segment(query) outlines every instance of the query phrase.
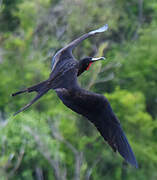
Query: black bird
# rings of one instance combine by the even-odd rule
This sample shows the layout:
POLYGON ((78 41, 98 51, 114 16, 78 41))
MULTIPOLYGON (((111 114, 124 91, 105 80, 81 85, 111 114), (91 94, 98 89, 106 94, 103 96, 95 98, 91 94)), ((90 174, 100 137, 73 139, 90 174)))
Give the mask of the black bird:
POLYGON ((36 90, 37 94, 36 97, 28 104, 22 108, 13 115, 15 115, 31 106, 37 100, 51 89, 55 90, 58 96, 65 105, 72 110, 82 115, 94 124, 104 139, 112 148, 115 152, 118 151, 125 160, 133 166, 138 167, 136 159, 127 139, 123 131, 119 121, 112 110, 110 104, 106 98, 102 95, 90 92, 80 87, 77 81, 77 76, 81 75, 84 72, 89 68, 91 64, 99 60, 103 60, 103 57, 97 58, 87 57, 79 61, 76 61, 71 51, 80 43, 87 38, 94 35, 106 31, 108 28, 108 24, 98 29, 85 34, 73 41, 68 45, 57 52, 52 59, 52 70, 50 75, 48 79, 38 84, 21 91, 19 91, 11 95, 14 96, 26 92, 30 93, 36 90))

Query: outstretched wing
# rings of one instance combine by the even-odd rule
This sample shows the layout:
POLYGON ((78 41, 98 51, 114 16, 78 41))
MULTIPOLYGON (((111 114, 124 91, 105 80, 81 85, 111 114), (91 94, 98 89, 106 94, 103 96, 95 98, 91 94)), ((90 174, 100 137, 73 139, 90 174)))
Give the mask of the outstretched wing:
POLYGON ((103 137, 105 139, 115 152, 118 151, 123 158, 129 163, 137 168, 138 166, 136 159, 131 147, 123 130, 120 124, 115 122, 118 120, 117 119, 113 112, 108 112, 107 122, 106 119, 105 121, 107 115, 102 116, 101 120, 93 122, 96 127, 100 133, 103 137))
POLYGON ((107 23, 106 25, 96 30, 90 31, 92 32, 87 33, 76 39, 69 44, 65 47, 58 51, 52 59, 52 71, 54 70, 56 66, 59 62, 64 60, 65 58, 68 59, 72 59, 70 60, 74 59, 72 55, 72 52, 73 48, 74 48, 81 42, 89 37, 99 33, 105 32, 108 28, 108 27, 107 23))
POLYGON ((108 101, 104 96, 94 93, 90 92, 78 87, 78 88, 79 89, 74 92, 66 89, 60 89, 56 90, 57 93, 60 98, 65 105, 74 111, 84 116, 94 124, 100 133, 112 148, 114 151, 118 151, 125 160, 129 163, 136 167, 138 167, 136 160, 136 159, 127 139, 117 118, 112 110, 112 109, 108 101))

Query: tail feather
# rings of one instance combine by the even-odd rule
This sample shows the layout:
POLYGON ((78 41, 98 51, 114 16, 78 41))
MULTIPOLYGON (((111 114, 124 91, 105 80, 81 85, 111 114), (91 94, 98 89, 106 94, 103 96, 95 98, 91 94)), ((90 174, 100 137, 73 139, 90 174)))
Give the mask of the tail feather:
POLYGON ((44 90, 37 94, 37 95, 32 101, 22 108, 15 113, 14 112, 14 116, 21 112, 25 110, 38 100, 38 99, 46 93, 49 89, 46 89, 44 90))
POLYGON ((12 94, 12 96, 15 96, 22 93, 27 92, 29 93, 35 91, 37 92, 37 95, 36 96, 32 101, 22 108, 15 113, 14 112, 14 116, 21 112, 25 110, 38 100, 38 99, 51 89, 51 88, 47 82, 49 81, 46 81, 48 80, 44 81, 36 85, 30 87, 24 90, 22 90, 12 94))
POLYGON ((45 86, 48 81, 47 80, 40 83, 35 85, 23 90, 17 92, 12 94, 12 96, 15 96, 25 92, 28 92, 29 93, 34 91, 39 92, 41 91, 39 90, 41 90, 43 86, 45 86))
POLYGON ((12 94, 12 96, 15 96, 22 93, 27 92, 27 89, 23 89, 25 90, 22 90, 12 94))

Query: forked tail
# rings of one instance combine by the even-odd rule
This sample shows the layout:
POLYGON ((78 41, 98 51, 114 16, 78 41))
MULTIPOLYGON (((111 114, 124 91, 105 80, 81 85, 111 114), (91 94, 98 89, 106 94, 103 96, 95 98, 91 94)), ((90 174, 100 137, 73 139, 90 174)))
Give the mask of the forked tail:
POLYGON ((36 85, 32 86, 28 88, 17 92, 12 94, 12 96, 14 96, 18 95, 22 93, 28 92, 29 93, 35 91, 37 92, 37 95, 36 96, 32 101, 22 108, 15 113, 14 112, 14 116, 19 113, 23 111, 29 107, 35 102, 42 96, 50 90, 51 88, 47 80, 45 81, 44 81, 36 85))

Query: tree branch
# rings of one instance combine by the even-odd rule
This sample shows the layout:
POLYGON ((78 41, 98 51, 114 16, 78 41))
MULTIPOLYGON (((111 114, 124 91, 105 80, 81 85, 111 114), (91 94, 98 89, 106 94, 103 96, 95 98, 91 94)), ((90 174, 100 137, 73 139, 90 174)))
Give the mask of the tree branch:
POLYGON ((17 161, 14 167, 8 175, 8 178, 13 176, 20 166, 21 163, 24 155, 24 151, 25 152, 23 148, 20 150, 20 153, 18 157, 17 161))
POLYGON ((114 79, 114 73, 113 72, 111 73, 105 78, 101 80, 97 80, 94 82, 93 83, 92 85, 91 83, 91 87, 95 85, 96 84, 100 83, 104 83, 113 79, 114 79))
POLYGON ((40 167, 36 167, 35 172, 37 180, 44 180, 43 173, 42 169, 40 167))
POLYGON ((86 175, 85 179, 88 180, 89 180, 93 170, 97 164, 98 164, 101 159, 101 157, 98 157, 93 163, 91 167, 90 169, 89 167, 89 171, 88 169, 86 175))
POLYGON ((49 163, 54 171, 54 173, 56 180, 62 180, 63 178, 62 179, 62 174, 59 166, 59 162, 58 160, 54 160, 51 158, 51 154, 48 149, 45 144, 44 145, 42 141, 41 143, 40 136, 29 127, 28 126, 24 126, 25 131, 26 131, 33 137, 35 141, 38 146, 38 149, 39 151, 45 158, 49 163))
POLYGON ((76 180, 80 180, 80 174, 81 168, 83 161, 83 152, 79 152, 74 146, 63 138, 57 129, 58 128, 55 128, 51 123, 51 128, 52 132, 51 130, 53 136, 57 139, 65 144, 73 153, 75 157, 75 174, 74 179, 76 180))
POLYGON ((143 23, 143 0, 138 0, 138 23, 137 28, 134 34, 132 39, 135 40, 138 38, 138 31, 141 27, 141 26, 143 23))

